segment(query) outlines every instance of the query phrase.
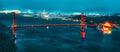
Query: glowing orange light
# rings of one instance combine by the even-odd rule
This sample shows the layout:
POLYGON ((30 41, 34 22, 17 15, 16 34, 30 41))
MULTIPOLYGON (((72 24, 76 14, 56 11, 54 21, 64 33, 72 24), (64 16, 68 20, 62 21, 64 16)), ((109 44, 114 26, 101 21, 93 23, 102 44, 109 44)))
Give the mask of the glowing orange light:
POLYGON ((0 11, 7 14, 10 13, 15 12, 16 14, 20 14, 22 12, 19 10, 2 10, 4 11, 0 11))
POLYGON ((111 34, 111 31, 112 23, 108 22, 103 22, 105 23, 102 23, 101 31, 106 34, 111 34))
POLYGON ((15 14, 20 14, 22 12, 19 10, 13 10, 11 11, 17 13, 15 14))
POLYGON ((103 25, 103 26, 110 27, 111 27, 111 23, 109 22, 105 22, 103 25))
POLYGON ((10 27, 15 28, 18 26, 14 25, 10 27))
POLYGON ((85 36, 85 32, 81 31, 83 32, 80 32, 82 38, 86 37, 85 36))

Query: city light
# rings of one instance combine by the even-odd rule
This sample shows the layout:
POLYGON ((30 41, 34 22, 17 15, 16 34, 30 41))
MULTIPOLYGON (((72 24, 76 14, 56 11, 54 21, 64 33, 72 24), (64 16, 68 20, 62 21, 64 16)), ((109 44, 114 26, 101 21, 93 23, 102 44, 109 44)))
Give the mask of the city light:
POLYGON ((112 23, 111 23, 107 21, 103 23, 102 24, 101 31, 106 34, 111 34, 111 31, 112 23))

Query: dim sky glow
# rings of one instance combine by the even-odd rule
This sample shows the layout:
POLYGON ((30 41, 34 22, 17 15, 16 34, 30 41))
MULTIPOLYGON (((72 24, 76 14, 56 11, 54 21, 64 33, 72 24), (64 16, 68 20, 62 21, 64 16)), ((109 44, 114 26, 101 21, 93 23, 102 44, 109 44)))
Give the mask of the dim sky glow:
POLYGON ((119 12, 120 10, 120 6, 119 8, 120 2, 120 0, 0 0, 0 7, 1 11, 3 9, 20 9, 25 10, 23 9, 38 10, 45 10, 43 9, 50 11, 58 11, 73 12, 77 12, 75 11, 80 12, 80 11, 91 12, 119 12))

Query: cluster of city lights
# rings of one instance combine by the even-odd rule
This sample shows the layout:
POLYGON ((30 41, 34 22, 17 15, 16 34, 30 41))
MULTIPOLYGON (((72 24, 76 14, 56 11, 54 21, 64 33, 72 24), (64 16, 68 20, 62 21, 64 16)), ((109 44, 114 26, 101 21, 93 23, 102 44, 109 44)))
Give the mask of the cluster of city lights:
POLYGON ((107 34, 111 34, 111 31, 112 23, 107 21, 103 23, 102 24, 102 25, 100 29, 103 33, 107 34))

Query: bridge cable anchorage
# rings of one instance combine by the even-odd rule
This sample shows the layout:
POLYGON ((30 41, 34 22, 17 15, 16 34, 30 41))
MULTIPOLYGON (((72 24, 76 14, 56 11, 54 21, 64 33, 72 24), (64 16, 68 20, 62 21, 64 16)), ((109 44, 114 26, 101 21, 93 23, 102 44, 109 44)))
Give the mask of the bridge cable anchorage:
POLYGON ((13 21, 12 26, 8 26, 11 28, 12 28, 13 35, 16 37, 16 28, 24 28, 33 27, 31 28, 36 27, 48 26, 46 27, 51 26, 80 26, 80 34, 81 38, 85 38, 85 34, 86 34, 84 30, 84 27, 87 26, 102 26, 98 24, 85 24, 84 17, 84 13, 82 11, 81 16, 80 24, 38 24, 28 25, 24 25, 20 26, 16 25, 16 14, 17 13, 13 12, 13 21))

